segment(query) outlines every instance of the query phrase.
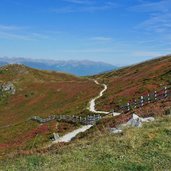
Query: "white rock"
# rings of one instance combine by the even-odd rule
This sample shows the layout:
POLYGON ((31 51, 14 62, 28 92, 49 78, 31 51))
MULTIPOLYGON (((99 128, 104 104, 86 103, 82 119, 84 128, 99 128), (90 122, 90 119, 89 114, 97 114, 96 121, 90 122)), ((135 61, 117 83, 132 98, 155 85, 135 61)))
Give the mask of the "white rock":
POLYGON ((134 113, 132 117, 126 124, 122 124, 122 126, 127 126, 138 127, 142 127, 142 123, 145 122, 150 122, 156 120, 152 117, 144 118, 142 118, 135 114, 134 113))
POLYGON ((118 116, 122 113, 113 112, 112 111, 112 116, 118 116))
POLYGON ((16 90, 14 85, 10 82, 2 84, 0 84, 0 90, 4 92, 7 92, 11 94, 15 94, 16 90))
POLYGON ((114 134, 122 133, 123 131, 121 129, 117 128, 110 128, 110 132, 114 134))
POLYGON ((56 141, 60 138, 59 134, 55 133, 53 133, 54 139, 56 141))
POLYGON ((119 125, 119 127, 117 128, 110 128, 110 132, 114 134, 122 133, 123 132, 123 128, 126 127, 142 127, 143 122, 150 122, 156 120, 152 117, 144 118, 142 118, 135 114, 134 113, 132 117, 127 123, 119 125))
POLYGON ((142 118, 142 122, 150 122, 156 120, 152 117, 147 117, 149 118, 142 118))

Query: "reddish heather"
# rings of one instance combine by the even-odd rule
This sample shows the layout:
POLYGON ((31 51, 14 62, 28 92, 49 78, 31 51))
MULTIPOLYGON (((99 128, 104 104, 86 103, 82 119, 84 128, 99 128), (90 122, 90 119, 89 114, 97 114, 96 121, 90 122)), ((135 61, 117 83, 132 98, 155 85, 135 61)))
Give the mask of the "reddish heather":
POLYGON ((140 97, 141 95, 145 95, 156 90, 160 90, 162 88, 166 85, 170 84, 171 76, 171 56, 168 56, 145 62, 137 65, 124 68, 120 70, 107 73, 100 75, 97 76, 98 79, 105 82, 108 86, 108 90, 103 98, 99 99, 98 105, 98 109, 109 110, 114 109, 119 105, 123 104, 122 105, 126 103, 132 99, 140 97))

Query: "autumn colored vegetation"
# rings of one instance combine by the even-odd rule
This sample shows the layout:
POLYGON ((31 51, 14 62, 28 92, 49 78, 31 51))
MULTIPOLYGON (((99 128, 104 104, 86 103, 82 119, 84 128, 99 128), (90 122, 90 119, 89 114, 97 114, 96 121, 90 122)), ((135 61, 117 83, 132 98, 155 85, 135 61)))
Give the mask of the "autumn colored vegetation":
POLYGON ((13 83, 16 89, 16 93, 14 95, 10 94, 6 94, 0 97, 0 152, 4 150, 4 148, 22 148, 21 146, 30 148, 30 144, 36 147, 35 143, 36 144, 40 143, 40 145, 50 140, 49 138, 50 134, 52 135, 53 131, 60 133, 60 132, 64 133, 71 130, 77 126, 70 124, 66 126, 66 123, 60 123, 58 128, 52 129, 51 130, 52 124, 47 127, 41 126, 28 119, 34 116, 47 117, 51 115, 65 115, 63 114, 72 115, 84 115, 88 112, 86 108, 90 99, 94 97, 98 94, 102 87, 96 85, 92 80, 85 78, 79 78, 75 76, 57 72, 43 71, 32 69, 22 65, 9 65, 0 68, 0 83, 5 83, 9 82, 13 83), (45 131, 40 131, 43 129, 45 131))
MULTIPOLYGON (((117 110, 118 106, 126 104, 130 100, 135 99, 143 95, 159 90, 165 86, 170 85, 171 81, 171 56, 166 56, 135 65, 127 67, 114 71, 90 77, 81 78, 63 73, 35 70, 22 65, 10 65, 0 68, 0 82, 12 82, 16 88, 16 95, 11 95, 7 94, 0 97, 0 153, 2 155, 15 150, 24 151, 32 151, 37 148, 38 149, 49 143, 53 132, 57 132, 61 135, 78 127, 78 125, 74 125, 70 123, 63 123, 51 122, 47 124, 41 125, 27 119, 35 115, 42 117, 47 117, 51 115, 65 114, 70 115, 86 115, 91 113, 87 109, 88 102, 94 97, 98 95, 102 88, 102 87, 95 84, 91 79, 97 79, 100 83, 104 83, 108 85, 108 90, 105 92, 103 97, 97 100, 97 109, 106 111, 117 110)), ((135 113, 143 117, 152 116, 156 117, 164 115, 165 110, 169 108, 171 104, 171 98, 166 99, 155 102, 116 117, 105 117, 97 124, 95 128, 77 137, 79 139, 87 137, 88 139, 94 134, 103 133, 106 128, 110 127, 114 127, 129 120, 134 112, 135 113)))
POLYGON ((98 109, 102 109, 108 111, 114 109, 116 109, 118 106, 123 105, 130 101, 130 100, 138 98, 142 95, 146 95, 157 90, 163 89, 165 85, 166 86, 171 84, 171 56, 167 56, 163 57, 148 61, 135 65, 123 68, 122 69, 110 72, 95 76, 94 77, 107 84, 108 85, 108 89, 104 96, 100 99, 99 98, 98 103, 97 105, 98 109))
POLYGON ((150 123, 145 123, 142 128, 128 128, 124 129, 124 133, 115 135, 110 133, 106 128, 103 132, 96 127, 94 129, 94 134, 91 134, 91 136, 84 135, 81 139, 76 139, 69 144, 58 144, 48 151, 42 150, 36 152, 38 153, 25 153, 19 155, 15 155, 10 158, 4 160, 0 160, 0 170, 7 171, 14 171, 25 170, 32 171, 39 170, 43 171, 54 170, 66 171, 70 170, 79 171, 108 171, 112 170, 127 171, 127 170, 134 171, 170 170, 171 166, 171 122, 171 118, 167 116, 163 118, 159 117, 154 122, 150 123))

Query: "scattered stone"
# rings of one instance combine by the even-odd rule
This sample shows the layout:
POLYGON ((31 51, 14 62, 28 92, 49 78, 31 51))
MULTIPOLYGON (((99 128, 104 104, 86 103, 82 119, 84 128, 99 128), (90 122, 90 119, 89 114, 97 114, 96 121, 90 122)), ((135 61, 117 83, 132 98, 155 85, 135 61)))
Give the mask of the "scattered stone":
POLYGON ((153 117, 150 117, 146 118, 141 118, 142 122, 151 122, 155 120, 153 117))
POLYGON ((126 123, 127 126, 138 127, 142 127, 142 121, 140 117, 134 114, 133 114, 132 118, 126 123))
POLYGON ((122 113, 113 112, 112 111, 112 116, 118 116, 122 113))
POLYGON ((54 139, 54 141, 56 141, 60 138, 59 134, 55 133, 53 133, 54 139))
POLYGON ((10 82, 6 83, 0 83, 0 89, 2 92, 6 92, 10 94, 15 94, 16 90, 14 84, 13 84, 10 82))
POLYGON ((110 128, 110 132, 113 134, 118 134, 123 132, 124 131, 119 128, 110 128))
POLYGON ((132 118, 125 124, 120 125, 123 127, 127 126, 127 127, 131 126, 132 127, 142 127, 142 123, 145 122, 150 122, 156 120, 152 117, 144 118, 142 118, 135 114, 133 114, 132 118))
POLYGON ((110 132, 114 134, 122 133, 123 132, 123 128, 126 127, 142 127, 142 123, 145 122, 150 122, 156 120, 152 117, 144 118, 142 118, 135 114, 133 114, 132 118, 125 124, 118 125, 120 126, 117 128, 110 128, 110 132))

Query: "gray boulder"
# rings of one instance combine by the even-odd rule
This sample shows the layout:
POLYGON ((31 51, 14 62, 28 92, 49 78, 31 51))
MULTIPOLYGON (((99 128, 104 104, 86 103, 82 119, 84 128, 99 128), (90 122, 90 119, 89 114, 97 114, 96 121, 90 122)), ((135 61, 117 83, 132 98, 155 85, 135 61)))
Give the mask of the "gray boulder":
POLYGON ((1 93, 6 92, 10 94, 15 94, 16 90, 16 89, 13 83, 9 82, 7 83, 0 83, 0 91, 3 92, 1 93))
POLYGON ((155 120, 153 117, 143 118, 140 117, 135 114, 134 113, 132 117, 127 123, 119 125, 118 128, 111 128, 109 129, 110 133, 116 134, 121 133, 122 133, 124 128, 127 127, 142 127, 143 122, 150 122, 155 120))
POLYGON ((155 120, 153 117, 143 118, 140 117, 135 114, 134 113, 132 117, 126 124, 122 124, 122 126, 126 126, 130 127, 128 126, 137 127, 142 127, 142 123, 145 122, 150 122, 155 120))

